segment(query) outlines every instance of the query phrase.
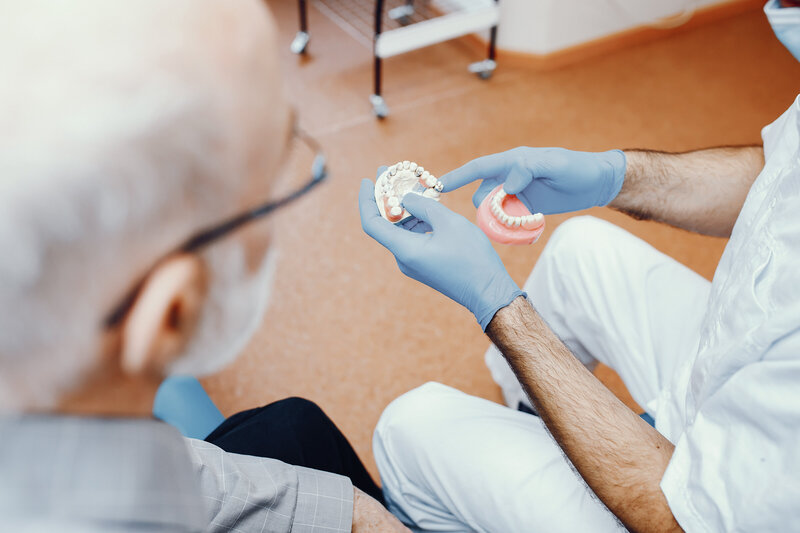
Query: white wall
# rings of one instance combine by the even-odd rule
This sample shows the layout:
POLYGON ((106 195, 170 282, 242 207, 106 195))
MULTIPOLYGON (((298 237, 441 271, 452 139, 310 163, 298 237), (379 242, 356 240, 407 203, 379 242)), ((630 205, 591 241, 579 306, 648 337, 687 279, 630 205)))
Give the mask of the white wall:
POLYGON ((546 54, 642 25, 661 24, 664 18, 683 13, 699 7, 723 3, 734 0, 500 0, 501 18, 499 29, 498 45, 500 49, 538 54, 546 54))

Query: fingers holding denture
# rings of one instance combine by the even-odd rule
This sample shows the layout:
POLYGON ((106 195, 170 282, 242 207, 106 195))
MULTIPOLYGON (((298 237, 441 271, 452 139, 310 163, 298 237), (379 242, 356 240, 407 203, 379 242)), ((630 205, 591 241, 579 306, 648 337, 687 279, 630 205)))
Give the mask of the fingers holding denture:
POLYGON ((413 193, 439 201, 444 185, 433 175, 415 162, 405 160, 392 165, 379 175, 376 181, 375 192, 376 203, 382 216, 393 223, 400 223, 408 219, 412 216, 402 205, 402 198, 409 193, 413 193))

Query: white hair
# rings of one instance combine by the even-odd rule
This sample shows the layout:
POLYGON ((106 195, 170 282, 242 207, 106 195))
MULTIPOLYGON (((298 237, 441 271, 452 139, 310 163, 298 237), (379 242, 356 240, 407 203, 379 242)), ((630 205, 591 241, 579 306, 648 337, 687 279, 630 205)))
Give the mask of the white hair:
POLYGON ((34 0, 0 1, 0 331, 0 410, 51 406, 64 391, 75 385, 97 363, 104 318, 148 267, 198 229, 231 214, 247 173, 244 133, 234 116, 242 117, 218 61, 208 60, 197 47, 197 28, 212 29, 219 21, 202 6, 245 3, 241 0, 138 0, 134 2, 106 0, 56 1, 34 0))

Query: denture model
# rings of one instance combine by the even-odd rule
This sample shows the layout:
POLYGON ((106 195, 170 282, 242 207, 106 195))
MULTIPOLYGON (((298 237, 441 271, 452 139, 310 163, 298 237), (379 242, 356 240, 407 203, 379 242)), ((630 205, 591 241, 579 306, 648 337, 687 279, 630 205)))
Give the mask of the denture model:
POLYGON ((544 217, 541 213, 531 214, 525 205, 514 195, 507 194, 503 189, 503 185, 499 185, 484 198, 477 210, 477 224, 491 240, 501 244, 510 244, 517 245, 534 243, 544 230, 545 224, 544 217))
POLYGON ((402 161, 386 169, 376 180, 375 193, 376 202, 381 215, 392 223, 400 223, 413 216, 401 206, 401 201, 405 194, 414 193, 439 201, 443 185, 438 179, 416 163, 408 161, 402 161))

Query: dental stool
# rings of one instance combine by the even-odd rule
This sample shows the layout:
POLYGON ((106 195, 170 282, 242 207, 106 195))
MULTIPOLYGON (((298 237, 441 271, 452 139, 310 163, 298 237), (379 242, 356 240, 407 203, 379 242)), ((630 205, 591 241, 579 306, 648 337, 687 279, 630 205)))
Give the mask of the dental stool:
POLYGON ((218 426, 226 419, 210 398, 198 380, 190 376, 173 376, 164 380, 156 393, 152 412, 153 416, 175 427, 186 437, 198 439, 204 439, 218 426))

